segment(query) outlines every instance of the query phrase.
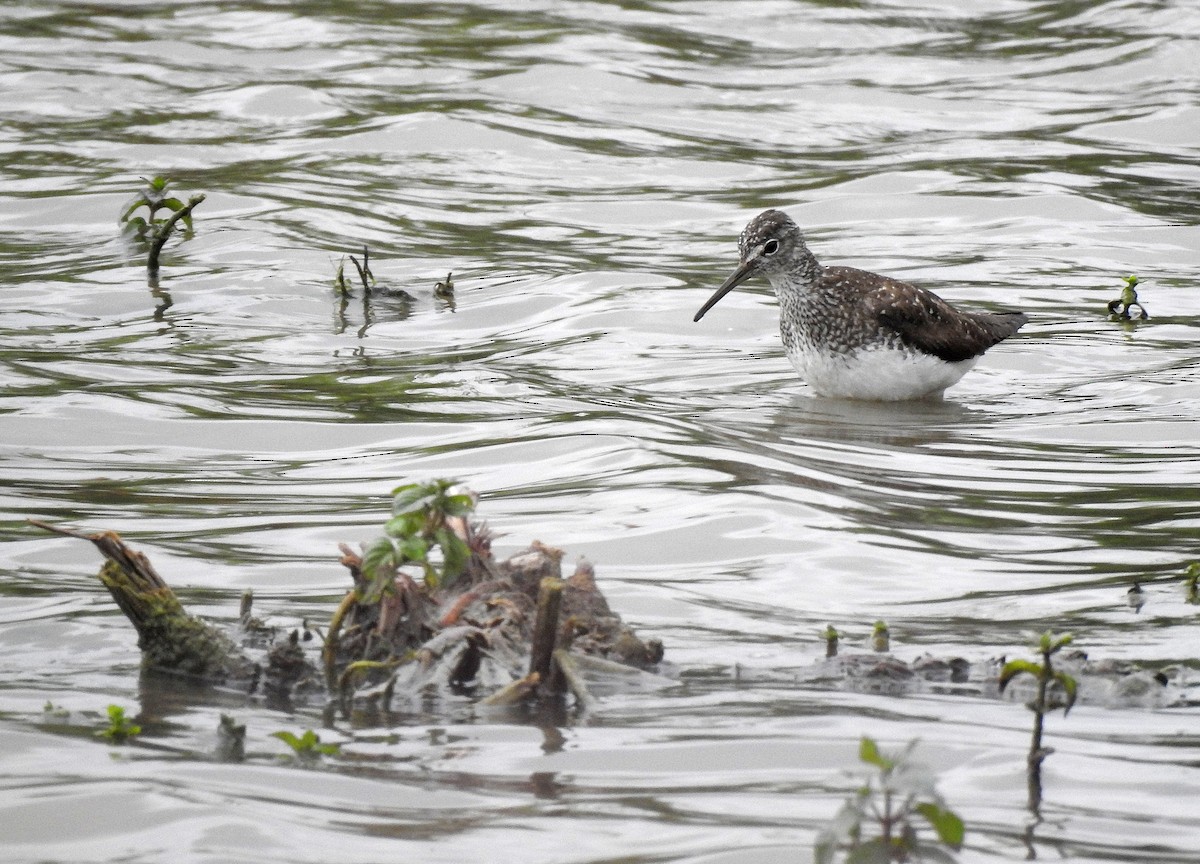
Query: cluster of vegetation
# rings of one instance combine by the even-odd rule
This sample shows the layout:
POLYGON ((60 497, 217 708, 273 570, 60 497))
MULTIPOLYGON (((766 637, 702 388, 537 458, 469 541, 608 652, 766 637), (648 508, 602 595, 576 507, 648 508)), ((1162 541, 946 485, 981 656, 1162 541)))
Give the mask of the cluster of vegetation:
POLYGON ((126 716, 125 710, 122 706, 111 704, 106 709, 108 723, 106 727, 96 732, 96 736, 103 738, 111 743, 123 743, 142 732, 141 727, 126 716))
MULTIPOLYGON (((364 245, 362 255, 362 260, 361 264, 354 255, 347 256, 357 271, 365 294, 369 294, 371 290, 376 284, 376 280, 369 263, 369 248, 364 245)), ((351 292, 350 284, 345 275, 345 256, 339 263, 335 278, 335 289, 339 295, 345 298, 350 296, 351 292)))
POLYGON ((1041 769, 1043 761, 1053 751, 1042 744, 1045 716, 1053 710, 1062 709, 1065 716, 1074 704, 1077 696, 1077 682, 1072 676, 1053 667, 1053 657, 1074 641, 1070 634, 1058 636, 1046 630, 1030 648, 1041 657, 1041 663, 1018 659, 1007 662, 1000 673, 999 686, 1002 692, 1015 677, 1030 674, 1036 681, 1035 697, 1026 705, 1035 714, 1029 752, 1027 757, 1028 807, 1035 815, 1039 812, 1042 794, 1041 769))
MULTIPOLYGON (((335 292, 342 300, 344 309, 347 302, 353 295, 352 280, 347 278, 345 265, 347 258, 357 271, 364 302, 369 309, 369 299, 373 296, 382 296, 407 304, 417 300, 413 295, 400 288, 380 286, 370 267, 370 249, 364 245, 362 251, 362 262, 354 255, 344 256, 339 260, 333 283, 335 292)), ((431 294, 447 307, 453 310, 455 303, 453 272, 449 272, 445 280, 436 282, 431 294)))
POLYGON ((1108 303, 1107 307, 1111 320, 1131 321, 1134 317, 1133 311, 1136 307, 1138 320, 1147 320, 1149 316, 1146 310, 1139 300, 1136 287, 1139 283, 1139 277, 1133 274, 1122 277, 1125 284, 1120 296, 1108 303))
POLYGON ((466 519, 472 514, 476 501, 471 494, 452 492, 456 481, 440 479, 424 483, 405 484, 393 490, 393 514, 384 527, 384 534, 366 548, 361 569, 370 586, 362 600, 372 603, 393 584, 398 570, 409 565, 418 568, 427 587, 432 590, 449 587, 465 571, 471 551, 467 544, 448 524, 451 519, 466 519), (436 549, 440 552, 440 561, 429 554, 436 549))
MULTIPOLYGON (((879 653, 887 653, 890 649, 890 631, 886 621, 878 620, 872 624, 871 641, 872 650, 879 653)), ((826 642, 826 658, 837 657, 841 633, 830 623, 821 633, 821 638, 826 642)))
POLYGON ((864 736, 860 741, 859 760, 872 769, 854 795, 847 800, 832 821, 818 836, 814 851, 815 864, 833 864, 838 850, 845 850, 844 864, 882 864, 914 860, 935 861, 953 861, 943 848, 960 850, 965 834, 964 824, 960 817, 948 808, 936 790, 933 775, 912 757, 917 742, 910 742, 899 754, 883 755, 874 739, 864 736), (932 842, 921 838, 916 829, 921 819, 933 830, 936 840, 932 842))
POLYGON ((297 758, 304 760, 315 760, 323 756, 334 756, 340 751, 340 745, 321 742, 319 735, 313 729, 308 729, 298 736, 292 732, 283 730, 271 733, 272 736, 284 742, 290 747, 297 758))
MULTIPOLYGON (((814 853, 816 864, 833 864, 839 851, 844 852, 843 864, 886 864, 913 861, 954 861, 950 852, 960 850, 965 836, 965 825, 936 792, 932 775, 912 758, 915 740, 896 755, 884 755, 873 738, 862 737, 858 759, 874 770, 816 838, 814 853), (922 820, 933 832, 933 839, 924 839, 917 831, 922 820)), ((1048 631, 1039 635, 1031 648, 1041 661, 1015 659, 1004 664, 999 681, 1001 692, 1015 679, 1024 674, 1033 677, 1037 689, 1026 706, 1035 714, 1027 761, 1028 807, 1035 819, 1026 832, 1027 843, 1032 844, 1032 830, 1040 820, 1042 762, 1054 751, 1043 744, 1045 716, 1058 708, 1067 713, 1076 700, 1078 685, 1072 676, 1054 667, 1054 657, 1074 641, 1070 635, 1057 636, 1048 631)), ((825 633, 828 646, 836 643, 836 633, 831 626, 825 633)))
POLYGON ((1186 569, 1184 579, 1184 584, 1186 595, 1186 602, 1193 605, 1200 605, 1200 562, 1192 562, 1186 569))
POLYGON ((194 232, 192 212, 206 197, 203 193, 191 196, 186 203, 168 191, 169 179, 161 176, 156 176, 149 180, 142 178, 146 185, 126 207, 119 220, 123 230, 138 242, 148 245, 147 268, 152 277, 158 272, 160 253, 178 222, 182 221, 187 232, 194 232), (148 211, 146 216, 133 215, 143 207, 148 211), (159 216, 160 211, 169 211, 170 215, 164 218, 159 216))
POLYGON ((467 520, 473 512, 477 500, 470 494, 452 491, 456 484, 454 480, 440 479, 421 483, 406 484, 393 489, 392 517, 384 524, 383 534, 367 547, 361 561, 362 583, 348 593, 332 617, 322 653, 327 681, 341 692, 360 675, 385 668, 388 664, 369 660, 360 660, 349 665, 335 685, 334 676, 335 660, 344 621, 355 606, 377 604, 384 596, 396 593, 398 575, 408 577, 399 584, 411 586, 415 584, 406 569, 417 573, 429 591, 450 587, 466 570, 472 550, 450 524, 452 520, 467 520))

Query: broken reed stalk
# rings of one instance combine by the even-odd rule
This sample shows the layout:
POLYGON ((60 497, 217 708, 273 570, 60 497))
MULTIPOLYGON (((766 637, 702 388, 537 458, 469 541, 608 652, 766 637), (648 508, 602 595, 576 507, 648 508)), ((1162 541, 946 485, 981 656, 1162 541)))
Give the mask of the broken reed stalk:
POLYGON ((336 692, 335 687, 337 683, 336 665, 340 633, 346 617, 355 607, 358 601, 358 594, 357 589, 351 589, 339 604, 332 617, 328 628, 322 649, 322 660, 327 686, 331 692, 336 692))
POLYGON ((563 580, 553 577, 544 577, 540 582, 537 602, 536 615, 532 636, 530 667, 529 674, 538 673, 540 681, 549 681, 552 669, 553 656, 556 645, 559 626, 558 621, 564 587, 563 580))
POLYGON ((524 677, 512 682, 481 700, 482 705, 493 707, 510 707, 522 704, 536 694, 540 678, 537 673, 532 673, 524 677))
POLYGON ((114 531, 84 533, 30 518, 29 523, 51 532, 92 542, 107 560, 98 575, 119 607, 138 632, 144 667, 199 677, 207 680, 256 679, 260 670, 226 634, 214 626, 189 614, 144 554, 128 547, 114 531))
POLYGON ((585 680, 573 658, 566 649, 556 649, 553 653, 553 657, 558 673, 562 677, 571 693, 575 696, 579 708, 585 711, 590 711, 595 707, 596 701, 587 688, 585 680))
POLYGON ((147 271, 153 277, 157 275, 159 268, 159 256, 162 249, 179 220, 189 216, 194 208, 206 199, 206 195, 201 193, 191 197, 186 205, 181 209, 175 212, 161 225, 154 232, 147 260, 147 271))

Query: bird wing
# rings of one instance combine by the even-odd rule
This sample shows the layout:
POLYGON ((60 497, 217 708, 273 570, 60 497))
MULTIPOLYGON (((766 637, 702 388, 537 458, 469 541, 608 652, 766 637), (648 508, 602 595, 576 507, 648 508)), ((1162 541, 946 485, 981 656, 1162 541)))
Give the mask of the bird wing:
POLYGON ((967 312, 956 309, 940 298, 925 290, 897 280, 884 279, 875 283, 863 297, 863 302, 880 324, 896 333, 904 343, 948 362, 963 361, 980 355, 992 346, 1015 333, 1028 319, 1023 312, 967 312))

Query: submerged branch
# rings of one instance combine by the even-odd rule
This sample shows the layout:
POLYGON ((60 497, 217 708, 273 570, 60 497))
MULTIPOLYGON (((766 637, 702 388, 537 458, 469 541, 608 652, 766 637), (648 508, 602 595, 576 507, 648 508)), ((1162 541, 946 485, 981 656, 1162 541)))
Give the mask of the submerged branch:
POLYGON ((206 195, 201 193, 191 197, 184 207, 176 211, 160 225, 154 231, 147 261, 147 269, 152 278, 157 275, 159 268, 159 259, 160 253, 178 221, 189 217, 194 208, 205 200, 206 195))
POLYGON ((99 578, 138 633, 144 668, 192 676, 221 682, 237 679, 256 681, 261 669, 226 634, 214 626, 187 613, 173 591, 161 577, 144 554, 128 547, 114 531, 85 533, 30 519, 31 524, 54 533, 86 540, 92 543, 107 560, 100 570, 99 578))
POLYGON ((453 586, 432 587, 403 573, 385 573, 388 582, 374 601, 365 595, 364 559, 343 545, 341 563, 349 569, 353 584, 333 612, 322 639, 309 644, 312 632, 269 627, 254 617, 250 597, 243 596, 236 630, 246 643, 241 646, 216 626, 190 614, 144 554, 127 546, 115 532, 86 533, 30 519, 41 529, 92 542, 106 559, 98 576, 137 631, 144 669, 186 674, 211 683, 230 684, 280 702, 319 689, 347 715, 357 706, 388 709, 394 697, 423 700, 432 695, 472 695, 493 706, 559 700, 571 692, 577 709, 586 710, 596 705, 584 679, 582 660, 598 654, 604 665, 630 671, 653 668, 662 657, 661 642, 642 642, 609 607, 596 586, 591 566, 582 563, 572 578, 562 579, 561 551, 536 542, 503 561, 492 559, 487 529, 460 519, 445 522, 468 555, 453 586))

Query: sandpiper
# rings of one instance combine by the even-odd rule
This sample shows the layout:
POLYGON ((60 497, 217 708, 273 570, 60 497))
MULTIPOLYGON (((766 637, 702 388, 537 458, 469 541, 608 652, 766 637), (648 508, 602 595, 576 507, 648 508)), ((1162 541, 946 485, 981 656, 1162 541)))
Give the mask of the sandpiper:
POLYGON ((938 398, 967 372, 987 349, 1016 332, 1028 320, 1024 312, 967 312, 956 309, 932 293, 902 281, 850 267, 821 266, 806 245, 800 229, 786 213, 773 209, 761 213, 746 226, 739 239, 740 264, 693 317, 697 322, 731 290, 753 276, 762 275, 770 282, 780 304, 780 332, 787 356, 800 375, 821 396, 880 401, 938 398))

